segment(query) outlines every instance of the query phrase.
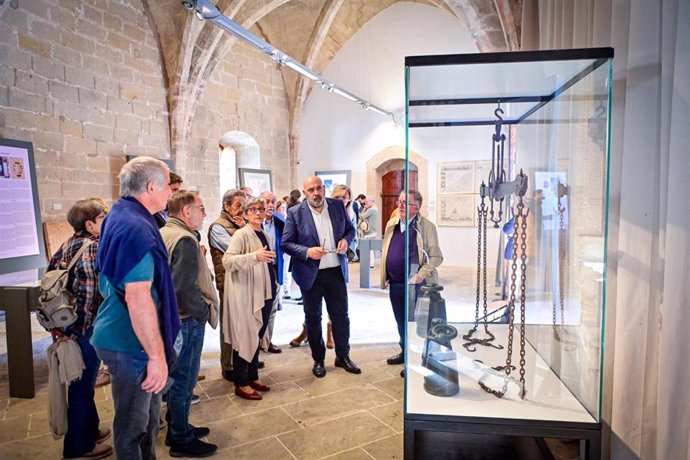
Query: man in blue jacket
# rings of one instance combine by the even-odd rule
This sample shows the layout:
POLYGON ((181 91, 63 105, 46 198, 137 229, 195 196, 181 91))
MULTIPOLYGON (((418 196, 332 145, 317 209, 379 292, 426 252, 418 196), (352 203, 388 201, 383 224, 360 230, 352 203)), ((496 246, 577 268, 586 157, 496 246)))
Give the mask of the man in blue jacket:
POLYGON ((284 229, 281 247, 283 251, 292 256, 291 260, 293 277, 301 289, 304 299, 305 325, 314 363, 312 371, 316 377, 324 377, 326 373, 324 362, 326 349, 322 337, 322 302, 324 298, 332 324, 336 355, 335 366, 355 374, 362 372, 349 357, 349 334, 348 297, 347 293, 348 269, 346 251, 355 234, 355 230, 341 200, 325 198, 325 191, 322 180, 316 176, 310 176, 304 180, 303 189, 306 200, 299 205, 289 209, 284 229))
MULTIPOLYGON (((285 224, 280 213, 276 213, 276 196, 270 191, 265 191, 260 194, 260 198, 265 199, 265 206, 264 221, 262 225, 263 229, 269 236, 269 240, 270 250, 276 252, 276 258, 272 266, 275 271, 279 291, 283 281, 283 252, 281 248, 282 236, 285 224)), ((268 324, 264 336, 261 340, 261 349, 270 353, 280 353, 283 351, 271 342, 273 333, 276 312, 281 309, 280 300, 280 295, 276 295, 274 299, 273 305, 268 324)))

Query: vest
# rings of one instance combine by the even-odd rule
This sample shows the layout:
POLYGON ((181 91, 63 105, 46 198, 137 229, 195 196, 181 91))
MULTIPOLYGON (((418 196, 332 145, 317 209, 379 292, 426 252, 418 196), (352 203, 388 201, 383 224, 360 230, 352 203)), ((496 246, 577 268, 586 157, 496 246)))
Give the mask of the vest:
POLYGON ((219 218, 209 226, 208 239, 215 275, 216 286, 222 298, 224 287, 225 275, 225 271, 222 261, 224 253, 225 252, 213 247, 210 243, 211 241, 211 230, 214 225, 220 225, 232 236, 238 228, 230 219, 229 215, 225 211, 221 211, 219 218))
POLYGON ((160 231, 169 254, 172 254, 179 241, 183 238, 187 237, 191 237, 196 244, 199 269, 197 276, 197 285, 201 292, 203 298, 211 307, 211 324, 217 323, 217 315, 214 322, 214 310, 218 311, 219 302, 217 294, 213 284, 213 277, 207 265, 205 258, 202 254, 196 234, 177 219, 171 219, 160 231))

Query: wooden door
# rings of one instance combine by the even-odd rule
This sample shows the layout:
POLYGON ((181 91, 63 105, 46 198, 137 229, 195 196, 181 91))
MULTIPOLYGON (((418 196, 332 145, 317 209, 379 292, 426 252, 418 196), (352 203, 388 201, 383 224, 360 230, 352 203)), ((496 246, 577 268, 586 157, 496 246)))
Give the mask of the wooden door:
MULTIPOLYGON (((382 226, 381 235, 385 229, 385 223, 389 220, 392 213, 396 207, 396 201, 398 200, 400 192, 404 189, 405 181, 405 169, 397 171, 392 171, 385 174, 382 178, 382 190, 380 207, 382 226)), ((417 171, 409 170, 410 189, 416 189, 418 185, 418 178, 417 171)))

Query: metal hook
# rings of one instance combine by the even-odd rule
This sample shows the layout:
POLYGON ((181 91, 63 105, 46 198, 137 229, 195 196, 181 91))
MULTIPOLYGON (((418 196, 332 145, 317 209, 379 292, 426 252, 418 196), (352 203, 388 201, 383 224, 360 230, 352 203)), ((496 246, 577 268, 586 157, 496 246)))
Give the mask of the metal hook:
POLYGON ((500 115, 504 114, 504 112, 500 107, 500 103, 499 106, 496 110, 495 108, 494 114, 497 119, 503 121, 503 117, 500 115))

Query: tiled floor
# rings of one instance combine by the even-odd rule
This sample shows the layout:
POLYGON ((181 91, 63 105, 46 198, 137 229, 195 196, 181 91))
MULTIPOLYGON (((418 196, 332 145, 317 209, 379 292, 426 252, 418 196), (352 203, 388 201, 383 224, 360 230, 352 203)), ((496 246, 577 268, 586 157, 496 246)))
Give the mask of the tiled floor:
MULTIPOLYGON (((327 377, 317 380, 311 373, 312 363, 307 345, 294 349, 286 345, 300 331, 303 318, 302 308, 293 301, 286 301, 277 316, 273 342, 283 349, 282 354, 261 354, 267 366, 259 375, 272 388, 261 401, 247 401, 234 396, 232 384, 220 377, 218 332, 207 327, 201 370, 207 376, 196 389, 202 400, 191 408, 191 423, 212 428, 208 440, 219 445, 218 458, 249 459, 398 459, 402 458, 403 430, 403 379, 398 375, 402 366, 388 366, 385 359, 398 352, 397 331, 386 291, 378 289, 378 268, 371 273, 371 289, 359 289, 359 265, 350 265, 349 301, 350 307, 352 357, 363 369, 362 375, 353 375, 333 366, 333 351, 327 353, 327 377)), ((62 440, 54 440, 49 432, 46 395, 47 371, 45 352, 50 343, 50 336, 34 321, 32 333, 37 396, 33 399, 9 398, 5 327, 5 323, 0 321, 0 459, 61 459, 62 440)), ((448 267, 442 274, 445 298, 473 297, 471 271, 448 267)), ((97 405, 102 424, 109 427, 112 423, 113 411, 109 386, 96 390, 97 405)), ((577 458, 577 446, 549 443, 557 458, 577 458)), ((449 314, 474 317, 474 305, 449 305, 449 314)), ((168 458, 163 433, 159 438, 159 458, 168 458)))
MULTIPOLYGON (((232 385, 220 376, 218 332, 208 328, 202 361, 202 372, 207 376, 196 389, 203 401, 191 407, 191 422, 212 428, 208 440, 219 445, 218 457, 240 459, 382 459, 402 458, 403 400, 403 379, 398 375, 402 366, 387 366, 385 359, 398 351, 395 325, 386 293, 376 288, 377 273, 372 274, 373 290, 362 290, 357 287, 359 278, 358 265, 351 265, 350 297, 352 358, 363 370, 362 375, 353 375, 333 366, 333 351, 327 353, 327 377, 317 380, 311 373, 311 361, 308 345, 293 349, 285 344, 299 332, 303 316, 301 306, 287 301, 276 319, 274 343, 282 345, 282 354, 261 354, 267 366, 260 374, 263 381, 272 387, 262 401, 246 401, 234 395, 232 385)), ((51 338, 35 323, 33 337, 37 395, 34 399, 9 398, 9 391, 4 323, 0 323, 0 459, 61 459, 62 440, 54 441, 49 432, 47 408, 47 368, 44 354, 51 338)), ((110 386, 96 390, 97 405, 103 426, 111 426, 113 414, 110 386)), ((158 452, 160 458, 169 458, 161 434, 158 452)))

